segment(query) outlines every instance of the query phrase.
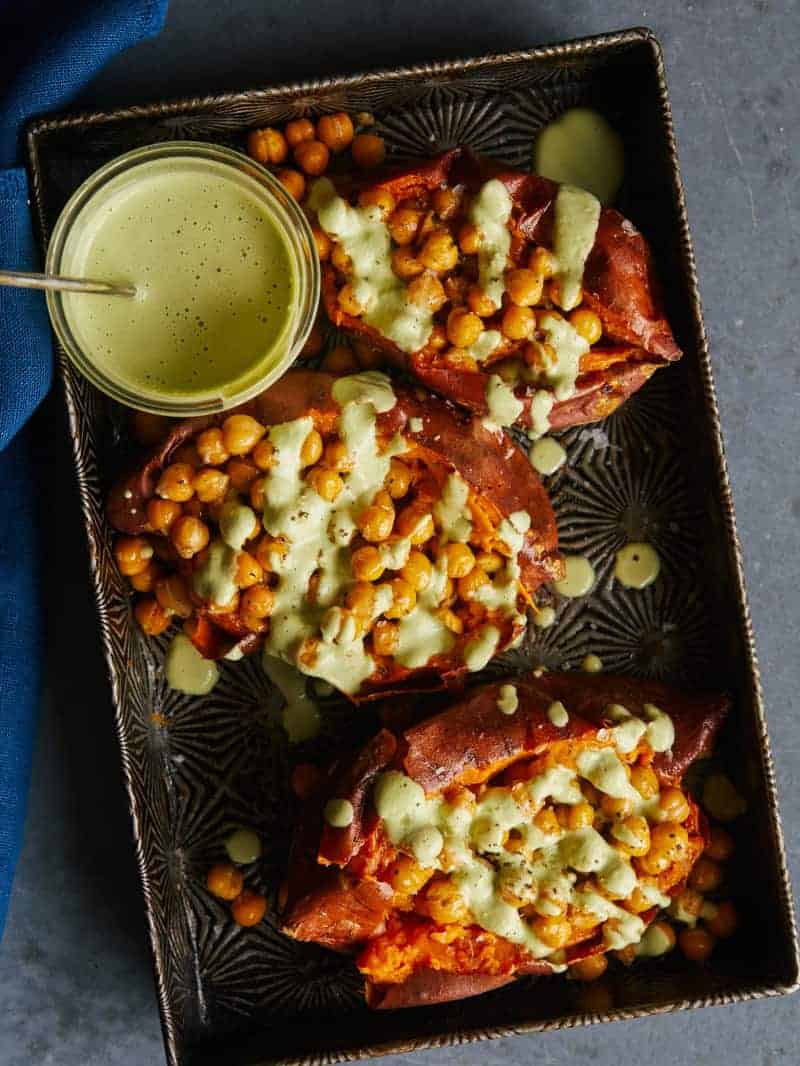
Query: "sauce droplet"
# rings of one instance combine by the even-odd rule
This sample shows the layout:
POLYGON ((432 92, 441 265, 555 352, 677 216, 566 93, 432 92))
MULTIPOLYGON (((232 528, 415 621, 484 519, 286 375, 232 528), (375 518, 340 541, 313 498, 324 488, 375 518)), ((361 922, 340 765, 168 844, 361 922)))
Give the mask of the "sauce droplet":
POLYGON ((649 544, 640 542, 633 542, 628 544, 617 553, 614 574, 615 578, 624 586, 628 588, 639 589, 645 588, 654 582, 660 573, 660 558, 655 549, 649 544))
POLYGON ((354 810, 352 805, 349 800, 338 798, 333 798, 326 803, 324 808, 323 815, 326 822, 331 826, 335 828, 345 828, 352 824, 354 817, 354 810))
POLYGON ((539 628, 546 629, 553 625, 556 617, 555 610, 550 606, 545 606, 537 609, 534 618, 534 624, 539 628))
POLYGON ((602 671, 603 665, 601 658, 595 654, 591 653, 586 655, 581 664, 582 670, 589 673, 596 673, 602 671))
POLYGON ((541 475, 548 476, 553 474, 565 463, 567 456, 563 447, 555 439, 548 437, 542 437, 534 443, 529 452, 529 459, 532 465, 541 475))
POLYGON ((585 556, 565 556, 564 560, 566 569, 565 577, 561 580, 554 583, 555 589, 563 596, 570 598, 576 598, 588 594, 595 585, 595 571, 590 561, 585 556))
POLYGON ((554 181, 578 186, 592 192, 603 204, 612 202, 622 182, 625 166, 623 142, 619 135, 602 115, 590 108, 572 108, 542 129, 535 143, 533 157, 533 168, 537 173, 554 181))
POLYGON ((225 842, 225 848, 229 857, 233 863, 240 865, 248 864, 256 861, 261 855, 262 848, 260 839, 254 830, 244 827, 234 831, 225 842))

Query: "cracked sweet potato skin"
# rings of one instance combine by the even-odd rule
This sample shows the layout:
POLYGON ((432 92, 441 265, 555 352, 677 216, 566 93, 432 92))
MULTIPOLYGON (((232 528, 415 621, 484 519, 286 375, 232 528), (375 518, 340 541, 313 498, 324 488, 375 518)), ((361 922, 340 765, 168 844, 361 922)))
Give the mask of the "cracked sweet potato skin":
MULTIPOLYGON (((372 897, 375 905, 365 914, 362 896, 348 909, 348 895, 357 886, 381 883, 378 874, 397 853, 381 833, 379 821, 369 803, 370 788, 378 774, 388 768, 400 769, 421 784, 429 796, 457 786, 503 779, 503 771, 519 762, 544 756, 554 743, 580 746, 605 737, 612 724, 603 713, 610 703, 622 703, 635 714, 652 702, 672 717, 676 739, 670 752, 656 756, 652 765, 663 785, 678 784, 691 762, 708 754, 730 706, 727 696, 715 694, 690 695, 660 683, 607 675, 547 674, 537 678, 531 674, 478 687, 453 706, 403 731, 381 730, 353 760, 331 767, 300 816, 288 876, 283 930, 299 939, 317 941, 341 951, 354 951, 392 926, 392 897, 372 897), (319 811, 329 796, 348 798, 354 807, 353 823, 338 830, 324 824, 319 811), (519 703, 514 716, 505 715, 496 707, 501 687, 510 681, 516 685, 519 703), (569 722, 561 730, 551 723, 546 710, 555 699, 569 707, 569 722), (330 899, 335 883, 338 920, 332 924, 330 899), (350 914, 350 926, 341 915, 350 914)), ((417 968, 404 982, 386 984, 367 979, 366 1000, 373 1009, 393 1009, 463 998, 497 988, 523 974, 553 972, 546 961, 532 959, 516 946, 492 954, 494 972, 448 973, 428 967, 417 968)), ((691 799, 687 828, 691 845, 683 860, 662 877, 662 891, 678 894, 708 839, 708 826, 702 812, 691 799)), ((567 946, 567 962, 574 962, 605 949, 596 932, 567 946)), ((472 936, 492 941, 492 935, 474 926, 472 936)), ((657 907, 640 916, 648 923, 656 917, 657 907)))
MULTIPOLYGON (((640 388, 658 368, 682 356, 666 318, 652 254, 643 235, 614 208, 602 208, 595 241, 585 264, 583 306, 599 315, 607 342, 592 349, 582 358, 574 396, 555 403, 549 417, 551 428, 560 429, 605 418, 640 388)), ((424 195, 444 185, 476 191, 490 178, 501 180, 513 198, 511 259, 519 264, 526 241, 551 246, 555 198, 559 186, 548 179, 515 170, 476 155, 466 148, 454 148, 434 159, 384 177, 373 186, 390 191, 397 201, 424 195)), ((323 298, 329 318, 338 326, 369 337, 372 343, 429 387, 483 417, 487 412, 486 373, 449 367, 430 346, 409 355, 357 317, 344 313, 337 303, 336 269, 327 262, 323 267, 323 298)), ((482 366, 489 373, 494 363, 519 351, 526 343, 505 341, 482 366)), ((532 386, 518 386, 515 393, 524 406, 517 422, 529 426, 532 386)))

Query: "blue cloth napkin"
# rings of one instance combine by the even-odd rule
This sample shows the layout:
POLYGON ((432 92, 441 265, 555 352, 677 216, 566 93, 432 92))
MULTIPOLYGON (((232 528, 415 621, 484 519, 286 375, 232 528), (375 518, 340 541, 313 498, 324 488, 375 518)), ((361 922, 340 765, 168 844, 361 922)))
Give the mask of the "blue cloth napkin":
MULTIPOLYGON (((3 930, 14 870, 20 849, 38 705, 42 646, 41 607, 37 577, 36 478, 25 423, 49 390, 52 377, 51 339, 45 303, 41 294, 0 287, 0 936, 3 930)), ((0 0, 0 37, 5 43, 0 101, 0 267, 23 270, 41 270, 32 228, 25 170, 19 166, 24 123, 30 118, 66 106, 113 55, 162 30, 168 0, 0 0)))

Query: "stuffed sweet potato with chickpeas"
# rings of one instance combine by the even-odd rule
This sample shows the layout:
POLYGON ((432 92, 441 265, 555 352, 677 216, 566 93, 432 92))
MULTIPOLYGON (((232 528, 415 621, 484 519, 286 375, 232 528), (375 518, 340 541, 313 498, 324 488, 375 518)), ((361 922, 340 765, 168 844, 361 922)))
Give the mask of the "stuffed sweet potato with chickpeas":
POLYGON ((689 764, 710 751, 729 704, 725 697, 687 696, 658 683, 603 676, 544 674, 479 687, 453 707, 399 734, 384 729, 348 764, 334 766, 319 778, 302 808, 284 891, 283 930, 291 936, 353 953, 366 981, 367 1002, 375 1008, 410 1006, 467 996, 495 988, 522 974, 551 973, 606 952, 635 950, 660 910, 680 894, 710 837, 704 815, 680 784, 689 764))
POLYGON ((177 618, 202 656, 214 658, 259 647, 355 697, 388 690, 407 680, 419 687, 443 685, 482 665, 520 636, 535 588, 561 574, 553 512, 539 479, 514 443, 442 401, 396 385, 381 373, 339 377, 308 371, 292 371, 241 411, 182 422, 142 466, 113 489, 107 506, 111 523, 123 534, 114 542, 118 564, 141 596, 134 610, 146 633, 163 633, 177 618))
POLYGON ((313 186, 305 204, 332 243, 323 266, 323 300, 333 323, 366 339, 435 391, 495 422, 521 424, 535 433, 605 418, 659 368, 681 356, 665 317, 650 250, 640 232, 616 210, 602 207, 591 194, 476 157, 468 149, 458 148, 339 196, 326 178, 313 186))

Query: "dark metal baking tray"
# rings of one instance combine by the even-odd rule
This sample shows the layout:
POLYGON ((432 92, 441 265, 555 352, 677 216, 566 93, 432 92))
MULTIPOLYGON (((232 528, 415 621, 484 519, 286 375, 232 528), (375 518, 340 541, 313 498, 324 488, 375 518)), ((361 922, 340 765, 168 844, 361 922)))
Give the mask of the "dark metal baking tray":
MULTIPOLYGON (((613 972, 588 989, 560 978, 530 979, 471 1001, 378 1015, 362 1007, 359 976, 347 959, 284 939, 270 922, 242 931, 204 889, 204 875, 230 825, 254 824, 266 842, 264 858, 251 880, 274 898, 289 833, 284 813, 289 753, 275 717, 278 701, 256 661, 229 665, 216 691, 202 700, 171 692, 162 679, 163 643, 145 640, 132 622, 129 594, 113 563, 103 509, 105 491, 131 449, 122 415, 59 356, 146 909, 168 1062, 307 1063, 347 1059, 748 999, 790 991, 798 982, 797 940, 756 658, 660 47, 649 30, 636 29, 528 51, 217 96, 40 120, 28 130, 29 163, 42 243, 71 192, 92 170, 131 147, 173 138, 205 139, 242 147, 248 128, 342 108, 374 112, 394 158, 427 156, 459 142, 514 164, 528 165, 535 131, 568 106, 585 102, 605 113, 625 138, 628 165, 621 207, 647 235, 655 251, 672 325, 686 358, 663 371, 606 423, 561 433, 570 462, 549 480, 564 549, 589 554, 601 578, 591 598, 562 602, 554 628, 532 631, 526 645, 505 657, 503 668, 576 666, 589 649, 601 655, 607 668, 733 692, 736 704, 718 758, 748 801, 748 814, 737 823, 738 851, 731 873, 731 890, 745 918, 743 930, 700 968, 674 955, 613 972), (610 577, 613 554, 629 538, 654 542, 665 562, 661 578, 643 593, 623 590, 610 577)), ((333 706, 330 719, 349 729, 353 716, 333 706)))

